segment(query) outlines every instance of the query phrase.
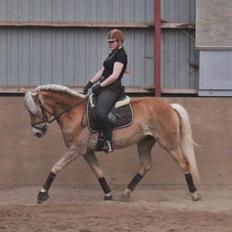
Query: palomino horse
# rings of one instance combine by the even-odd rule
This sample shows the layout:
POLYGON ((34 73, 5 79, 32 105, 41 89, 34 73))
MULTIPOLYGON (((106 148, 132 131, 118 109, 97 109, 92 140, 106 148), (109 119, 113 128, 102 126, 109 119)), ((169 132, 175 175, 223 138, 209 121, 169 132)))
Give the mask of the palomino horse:
MULTIPOLYGON (((180 104, 170 104, 158 98, 150 97, 145 97, 132 100, 131 104, 134 116, 134 121, 129 127, 118 129, 113 131, 113 145, 114 149, 118 149, 137 144, 140 164, 140 168, 122 194, 122 200, 128 200, 132 192, 136 186, 151 168, 151 149, 156 142, 173 157, 184 173, 188 188, 192 196, 192 200, 199 200, 201 197, 196 188, 193 181, 199 177, 193 146, 192 133, 189 118, 185 109, 180 104)), ((47 124, 56 120, 60 127, 67 150, 51 169, 48 177, 38 195, 38 204, 49 198, 48 192, 51 185, 57 174, 66 166, 78 157, 83 156, 88 163, 98 180, 104 192, 104 200, 112 200, 112 194, 109 186, 104 176, 94 152, 94 148, 97 140, 97 133, 92 133, 88 128, 86 121, 86 112, 87 96, 78 93, 64 86, 50 84, 48 85, 39 86, 25 94, 25 105, 30 115, 32 130, 35 136, 40 137, 45 134, 47 128, 47 124)))

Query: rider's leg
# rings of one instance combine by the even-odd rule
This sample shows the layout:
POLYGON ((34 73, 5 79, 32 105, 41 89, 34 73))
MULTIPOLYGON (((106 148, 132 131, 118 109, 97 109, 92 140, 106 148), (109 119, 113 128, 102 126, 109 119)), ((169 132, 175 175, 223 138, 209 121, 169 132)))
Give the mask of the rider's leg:
POLYGON ((103 89, 101 93, 98 95, 96 105, 96 115, 100 125, 99 125, 104 136, 105 140, 104 146, 106 147, 105 150, 110 152, 110 151, 114 150, 112 148, 112 125, 108 118, 108 114, 112 108, 114 103, 115 103, 117 98, 118 98, 118 93, 106 88, 107 89, 103 89))

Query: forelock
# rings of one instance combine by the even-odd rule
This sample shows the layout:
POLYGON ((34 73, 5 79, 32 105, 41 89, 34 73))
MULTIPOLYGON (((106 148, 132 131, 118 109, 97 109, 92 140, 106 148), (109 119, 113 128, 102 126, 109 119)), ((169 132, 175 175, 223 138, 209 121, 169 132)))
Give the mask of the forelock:
POLYGON ((28 91, 25 95, 24 100, 25 106, 29 112, 30 111, 32 114, 36 114, 37 113, 39 109, 37 105, 36 105, 34 101, 33 96, 36 93, 31 92, 33 91, 28 91))

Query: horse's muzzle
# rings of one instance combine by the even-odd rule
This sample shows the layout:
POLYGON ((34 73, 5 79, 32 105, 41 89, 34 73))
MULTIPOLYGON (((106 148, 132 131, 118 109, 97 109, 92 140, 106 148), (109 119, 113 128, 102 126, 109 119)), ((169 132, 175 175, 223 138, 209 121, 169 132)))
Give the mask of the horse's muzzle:
POLYGON ((39 132, 37 132, 33 135, 39 138, 42 137, 43 134, 39 132))
POLYGON ((33 135, 39 138, 46 134, 47 129, 47 125, 45 122, 42 126, 42 124, 38 125, 40 126, 32 127, 32 131, 33 135))

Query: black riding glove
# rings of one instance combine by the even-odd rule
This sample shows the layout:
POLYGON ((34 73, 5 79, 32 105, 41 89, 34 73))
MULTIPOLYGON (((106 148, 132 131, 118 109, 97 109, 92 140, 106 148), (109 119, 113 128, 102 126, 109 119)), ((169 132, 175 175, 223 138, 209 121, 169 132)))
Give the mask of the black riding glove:
POLYGON ((83 94, 86 95, 87 94, 89 89, 92 87, 93 83, 89 81, 85 87, 83 89, 83 94))
POLYGON ((101 84, 95 84, 92 88, 92 92, 96 97, 98 95, 103 87, 101 86, 99 85, 101 84))

